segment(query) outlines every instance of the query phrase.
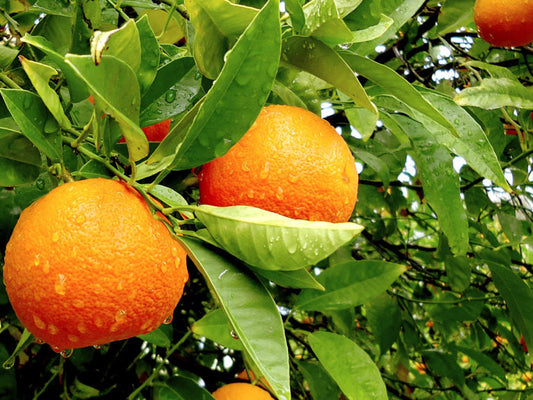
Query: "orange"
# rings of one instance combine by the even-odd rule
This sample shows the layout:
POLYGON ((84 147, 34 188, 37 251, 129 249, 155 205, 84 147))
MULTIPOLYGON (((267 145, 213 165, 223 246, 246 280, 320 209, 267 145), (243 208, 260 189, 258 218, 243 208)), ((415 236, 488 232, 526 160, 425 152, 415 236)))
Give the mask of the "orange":
POLYGON ((236 144, 224 155, 202 166, 199 176, 200 203, 218 206, 244 205, 257 207, 292 218, 318 221, 347 222, 351 216, 357 199, 358 179, 354 158, 346 142, 329 123, 311 112, 298 107, 282 105, 273 105, 264 108, 253 125, 240 141, 236 144))
POLYGON ((474 7, 474 20, 481 38, 493 46, 504 47, 517 47, 529 44, 533 41, 533 0, 477 0, 474 7))
POLYGON ((258 387, 248 383, 232 383, 223 386, 216 390, 212 395, 216 400, 273 400, 272 396, 266 391, 258 387))
POLYGON ((6 248, 5 256, 4 279, 10 301, 21 323, 37 338, 49 344, 56 351, 103 344, 150 332, 170 320, 188 279, 185 250, 172 237, 164 223, 154 218, 144 198, 126 183, 108 179, 96 178, 63 184, 35 202, 22 212, 6 248))

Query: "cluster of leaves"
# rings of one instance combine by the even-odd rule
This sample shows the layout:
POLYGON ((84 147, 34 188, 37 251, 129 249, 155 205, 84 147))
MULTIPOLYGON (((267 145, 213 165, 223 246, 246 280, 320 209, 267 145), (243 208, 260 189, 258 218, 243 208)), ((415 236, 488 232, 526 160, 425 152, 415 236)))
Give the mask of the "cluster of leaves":
POLYGON ((191 258, 191 279, 171 323, 153 333, 98 349, 77 349, 69 359, 60 358, 22 330, 3 291, 0 353, 6 360, 0 386, 4 398, 155 398, 212 399, 208 392, 232 380, 245 367, 279 399, 450 399, 529 398, 532 361, 526 347, 533 347, 532 234, 530 175, 533 96, 530 90, 532 49, 495 49, 477 38, 472 20, 473 0, 285 0, 281 14, 278 0, 112 1, 108 0, 0 0, 1 37, 0 54, 0 252, 22 209, 64 180, 117 176, 157 199, 191 258), (198 196, 193 169, 223 154, 242 137, 267 102, 297 105, 318 113, 327 105, 329 121, 340 129, 361 167, 359 197, 352 223, 338 224, 298 221, 247 207, 223 208, 195 206, 198 196), (141 127, 171 118, 171 133, 159 144, 147 143, 141 127))

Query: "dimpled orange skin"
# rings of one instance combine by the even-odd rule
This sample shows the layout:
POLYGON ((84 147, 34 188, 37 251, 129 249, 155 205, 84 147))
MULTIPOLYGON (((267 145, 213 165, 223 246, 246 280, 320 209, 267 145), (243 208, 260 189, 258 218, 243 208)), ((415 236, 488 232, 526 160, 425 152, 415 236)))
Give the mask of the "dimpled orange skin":
POLYGON ((272 396, 266 391, 258 387, 248 383, 232 383, 221 387, 211 394, 217 400, 273 400, 272 396))
POLYGON ((474 7, 474 21, 478 29, 479 34, 482 39, 494 46, 501 47, 517 47, 527 45, 533 41, 533 0, 477 0, 474 7))
POLYGON ((153 217, 144 199, 133 189, 124 183, 108 179, 97 178, 63 184, 35 202, 23 211, 6 247, 4 271, 4 280, 10 301, 20 321, 37 338, 49 344, 56 351, 103 344, 150 332, 158 327, 172 314, 181 296, 188 277, 185 251, 171 236, 164 224, 153 217))
POLYGON ((240 205, 253 206, 292 218, 316 221, 345 222, 350 219, 357 199, 358 177, 353 156, 347 144, 330 124, 313 113, 298 107, 282 105, 273 105, 264 108, 253 125, 240 141, 236 144, 224 155, 202 166, 199 176, 200 203, 218 206, 240 205))

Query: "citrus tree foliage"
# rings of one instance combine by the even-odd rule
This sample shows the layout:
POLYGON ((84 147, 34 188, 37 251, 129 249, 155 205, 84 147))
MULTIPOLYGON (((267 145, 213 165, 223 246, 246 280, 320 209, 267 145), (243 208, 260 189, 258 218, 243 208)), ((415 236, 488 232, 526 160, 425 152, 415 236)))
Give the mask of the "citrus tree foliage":
POLYGON ((209 393, 224 383, 240 380, 235 375, 246 368, 252 380, 261 382, 277 399, 528 399, 532 390, 530 349, 533 345, 533 235, 531 186, 532 76, 533 48, 495 49, 477 37, 473 20, 473 0, 273 0, 134 0, 4 0, 0 2, 1 33, 0 66, 0 253, 22 209, 63 181, 95 177, 119 177, 161 202, 152 206, 164 212, 189 255, 190 282, 170 324, 142 337, 57 355, 45 344, 36 343, 16 318, 3 288, 0 354, 6 368, 0 374, 2 398, 105 398, 212 399, 209 393), (352 149, 360 170, 359 199, 350 224, 295 221, 250 207, 223 208, 198 205, 197 167, 223 154, 245 134, 265 104, 293 104, 323 115, 338 129, 352 149), (148 143, 140 128, 171 118, 171 133, 160 143, 148 143))

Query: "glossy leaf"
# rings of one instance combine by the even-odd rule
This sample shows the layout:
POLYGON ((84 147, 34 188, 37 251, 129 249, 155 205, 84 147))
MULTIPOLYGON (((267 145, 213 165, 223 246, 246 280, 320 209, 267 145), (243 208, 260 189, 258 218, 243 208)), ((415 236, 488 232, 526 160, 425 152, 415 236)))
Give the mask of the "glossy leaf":
POLYGON ((456 355, 443 351, 440 349, 423 350, 422 354, 425 362, 430 370, 438 375, 450 378, 456 384, 462 388, 465 384, 465 378, 464 373, 458 364, 456 355))
POLYGON ((375 298, 388 289, 391 285, 406 269, 403 265, 379 261, 370 260, 366 261, 353 261, 331 267, 325 270, 316 279, 325 287, 326 291, 308 290, 303 290, 296 300, 295 307, 304 310, 315 310, 320 311, 348 309, 365 303, 375 298))
POLYGON ((36 95, 28 91, 13 89, 0 89, 0 93, 11 115, 25 136, 43 153, 54 162, 60 161, 62 157, 61 150, 61 142, 59 137, 58 126, 55 120, 49 113, 41 99, 36 95))
POLYGON ((39 175, 41 166, 41 157, 39 152, 27 138, 17 132, 7 132, 2 129, 0 132, 0 186, 6 187, 15 186, 35 181, 39 175))
POLYGON ((244 350, 243 346, 236 333, 231 334, 233 329, 230 324, 228 319, 225 314, 221 309, 216 309, 208 313, 199 320, 195 322, 191 327, 191 330, 197 335, 205 337, 225 347, 237 350, 244 350))
POLYGON ((285 6, 286 10, 290 16, 292 26, 296 33, 299 33, 303 27, 305 23, 305 17, 302 6, 303 4, 303 0, 285 0, 285 6))
POLYGON ((485 109, 494 109, 508 106, 513 107, 527 109, 533 109, 533 92, 515 80, 504 78, 487 78, 482 80, 480 85, 463 89, 454 99, 459 105, 466 106, 473 106, 485 109))
POLYGON ((359 30, 353 33, 352 42, 356 43, 365 42, 381 37, 393 24, 394 20, 388 16, 382 13, 380 20, 376 24, 371 26, 364 29, 359 30))
POLYGON ((332 49, 325 44, 318 40, 313 38, 293 36, 284 40, 283 45, 283 50, 282 61, 314 75, 329 83, 347 95, 350 96, 354 103, 371 111, 377 115, 377 110, 369 98, 350 66, 332 49))
MULTIPOLYGON (((390 38, 395 35, 400 28, 418 11, 423 4, 425 0, 389 0, 378 2, 381 6, 381 14, 387 16, 395 22, 380 36, 370 41, 358 44, 351 48, 358 54, 363 55, 367 55, 375 52, 376 45, 377 46, 384 43, 390 38)), ((365 18, 365 15, 359 15, 359 18, 365 18)))
POLYGON ((140 55, 141 53, 140 65, 137 73, 141 94, 144 94, 153 82, 157 74, 160 56, 158 41, 149 23, 148 17, 141 17, 136 23, 138 34, 140 41, 140 55))
POLYGON ((136 161, 148 155, 148 140, 139 126, 140 92, 136 77, 132 69, 122 61, 112 56, 102 56, 100 64, 95 65, 91 57, 70 54, 65 57, 66 61, 85 82, 94 98, 97 108, 114 118, 118 123, 125 138, 130 156, 136 161))
POLYGON ((451 255, 445 258, 445 262, 446 272, 450 285, 455 291, 462 292, 470 286, 471 274, 471 270, 469 258, 465 256, 452 257, 451 255))
POLYGON ((273 271, 249 266, 255 273, 282 287, 302 289, 310 289, 325 290, 324 288, 307 269, 303 268, 297 270, 287 271, 273 271))
POLYGON ((189 378, 181 376, 174 376, 166 381, 157 381, 154 385, 155 399, 158 400, 215 400, 206 390, 199 386, 197 382, 189 378))
POLYGON ((451 349, 455 352, 461 352, 468 356, 471 359, 478 363, 478 367, 495 375, 499 378, 505 381, 506 379, 506 375, 505 371, 502 366, 497 363, 494 359, 487 355, 469 347, 457 346, 451 346, 451 349))
POLYGON ((451 248, 455 255, 466 255, 468 248, 468 227, 466 211, 461 200, 460 194, 459 178, 453 167, 453 160, 448 150, 434 140, 431 133, 424 128, 421 124, 405 116, 395 115, 394 119, 400 124, 411 139, 415 148, 414 157, 421 175, 422 182, 424 187, 424 196, 437 214, 440 226, 447 237, 451 248))
POLYGON ((342 51, 341 55, 354 71, 368 79, 391 95, 395 96, 399 100, 446 128, 453 134, 457 136, 458 134, 455 127, 443 116, 441 112, 422 96, 417 89, 395 71, 387 66, 376 62, 368 58, 346 51, 342 51))
POLYGON ((344 43, 351 43, 353 36, 351 31, 341 19, 334 0, 315 0, 306 4, 304 8, 305 20, 305 24, 299 33, 301 36, 312 36, 331 46, 333 46, 344 43))
POLYGON ((288 353, 282 320, 275 303, 269 293, 257 280, 234 265, 232 260, 209 249, 197 241, 183 237, 179 239, 183 244, 192 260, 203 275, 213 294, 216 298, 231 324, 236 335, 241 341, 246 353, 257 367, 256 377, 264 377, 269 383, 275 395, 281 400, 290 400, 289 368, 288 353))
POLYGON ((161 325, 159 328, 151 332, 137 336, 141 339, 155 345, 166 348, 170 347, 172 343, 172 330, 173 330, 171 325, 161 325))
POLYGON ((388 399, 387 391, 379 370, 368 354, 355 343, 348 338, 328 332, 314 332, 308 336, 308 340, 311 347, 320 362, 337 383, 346 397, 351 400, 365 399, 382 400, 388 399))
POLYGON ((195 209, 195 216, 203 223, 214 238, 226 251, 253 266, 269 270, 296 270, 306 266, 313 265, 330 255, 337 249, 350 241, 365 228, 354 223, 331 223, 327 222, 298 220, 285 217, 278 214, 252 207, 243 206, 221 207, 201 205, 195 209))
POLYGON ((440 35, 443 35, 450 32, 454 32, 470 23, 473 19, 473 11, 475 0, 447 0, 442 6, 438 21, 437 30, 440 35))
POLYGON ((49 85, 49 81, 53 76, 57 75, 57 71, 53 68, 47 65, 29 60, 22 56, 18 57, 24 70, 30 79, 37 92, 48 109, 62 128, 71 128, 71 123, 64 111, 58 95, 49 85))
POLYGON ((185 4, 189 13, 191 21, 195 28, 194 53, 197 64, 204 75, 211 79, 215 79, 220 72, 224 64, 224 55, 230 49, 237 38, 246 28, 256 15, 258 10, 253 8, 247 7, 222 0, 186 0, 185 4))
POLYGON ((67 79, 69 91, 74 102, 77 102, 85 99, 89 96, 89 92, 82 79, 78 76, 70 65, 66 63, 63 55, 54 48, 53 44, 44 37, 34 36, 28 34, 23 37, 23 41, 33 46, 42 51, 56 64, 57 64, 67 79))
POLYGON ((280 36, 279 5, 278 0, 270 0, 257 15, 228 54, 223 70, 207 94, 178 151, 173 167, 177 169, 187 169, 200 165, 224 154, 243 136, 258 116, 270 93, 276 75, 280 54, 280 36))

